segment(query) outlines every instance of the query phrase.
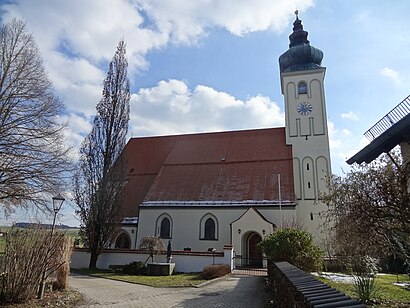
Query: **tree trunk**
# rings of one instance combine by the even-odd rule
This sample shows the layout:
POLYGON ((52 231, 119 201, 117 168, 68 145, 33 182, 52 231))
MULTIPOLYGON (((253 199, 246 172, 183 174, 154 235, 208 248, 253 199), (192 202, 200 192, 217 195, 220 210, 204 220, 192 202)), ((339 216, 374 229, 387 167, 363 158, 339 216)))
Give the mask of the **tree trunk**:
POLYGON ((100 253, 96 253, 98 252, 92 250, 91 253, 89 267, 89 269, 97 269, 97 266, 96 266, 98 258, 100 253))

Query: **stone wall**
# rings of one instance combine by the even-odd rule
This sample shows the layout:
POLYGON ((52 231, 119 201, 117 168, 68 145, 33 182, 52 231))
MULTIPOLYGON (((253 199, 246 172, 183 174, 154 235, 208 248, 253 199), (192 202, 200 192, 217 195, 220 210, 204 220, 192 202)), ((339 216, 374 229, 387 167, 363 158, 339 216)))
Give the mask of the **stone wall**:
POLYGON ((284 308, 289 307, 299 308, 304 307, 367 307, 355 300, 333 288, 321 282, 309 274, 292 265, 287 262, 269 262, 268 271, 268 278, 274 297, 274 307, 284 308))

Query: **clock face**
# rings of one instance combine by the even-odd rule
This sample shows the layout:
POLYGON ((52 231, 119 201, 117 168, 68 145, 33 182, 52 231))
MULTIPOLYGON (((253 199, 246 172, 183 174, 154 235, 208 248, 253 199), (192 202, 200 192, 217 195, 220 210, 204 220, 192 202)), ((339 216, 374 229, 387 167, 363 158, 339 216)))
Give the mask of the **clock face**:
POLYGON ((313 109, 312 105, 311 104, 306 102, 301 102, 297 107, 297 112, 302 115, 307 115, 311 113, 313 109))

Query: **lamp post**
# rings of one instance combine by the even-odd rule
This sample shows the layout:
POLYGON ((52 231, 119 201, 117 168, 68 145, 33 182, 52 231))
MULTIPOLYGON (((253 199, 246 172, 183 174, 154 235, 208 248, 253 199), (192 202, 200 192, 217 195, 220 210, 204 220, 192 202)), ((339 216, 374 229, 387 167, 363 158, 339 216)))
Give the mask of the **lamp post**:
MULTIPOLYGON (((58 196, 52 197, 54 214, 52 227, 50 240, 49 245, 52 245, 52 240, 54 232, 55 226, 56 217, 61 208, 63 203, 65 200, 65 198, 61 196, 61 194, 56 195, 58 196)), ((46 276, 47 268, 46 268, 43 273, 37 296, 39 299, 43 298, 45 285, 46 276)), ((50 250, 50 246, 49 246, 47 252, 46 259, 46 263, 48 262, 50 250)))
POLYGON ((53 217, 52 231, 52 235, 53 235, 55 227, 55 225, 56 217, 61 208, 63 203, 65 200, 65 198, 61 196, 61 194, 58 195, 52 198, 53 202, 54 218, 53 217))

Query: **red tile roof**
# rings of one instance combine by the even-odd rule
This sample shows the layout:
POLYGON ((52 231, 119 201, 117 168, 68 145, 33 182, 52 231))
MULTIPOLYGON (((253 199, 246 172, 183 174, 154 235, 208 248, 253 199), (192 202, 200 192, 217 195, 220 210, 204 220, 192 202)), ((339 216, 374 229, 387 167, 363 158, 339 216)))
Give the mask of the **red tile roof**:
POLYGON ((144 201, 152 202, 159 201, 212 201, 279 200, 277 174, 281 173, 281 194, 284 201, 295 201, 292 165, 292 148, 285 143, 285 128, 266 129, 168 136, 137 138, 131 138, 125 149, 127 160, 127 174, 128 182, 126 186, 125 216, 138 216, 138 207, 144 201))

